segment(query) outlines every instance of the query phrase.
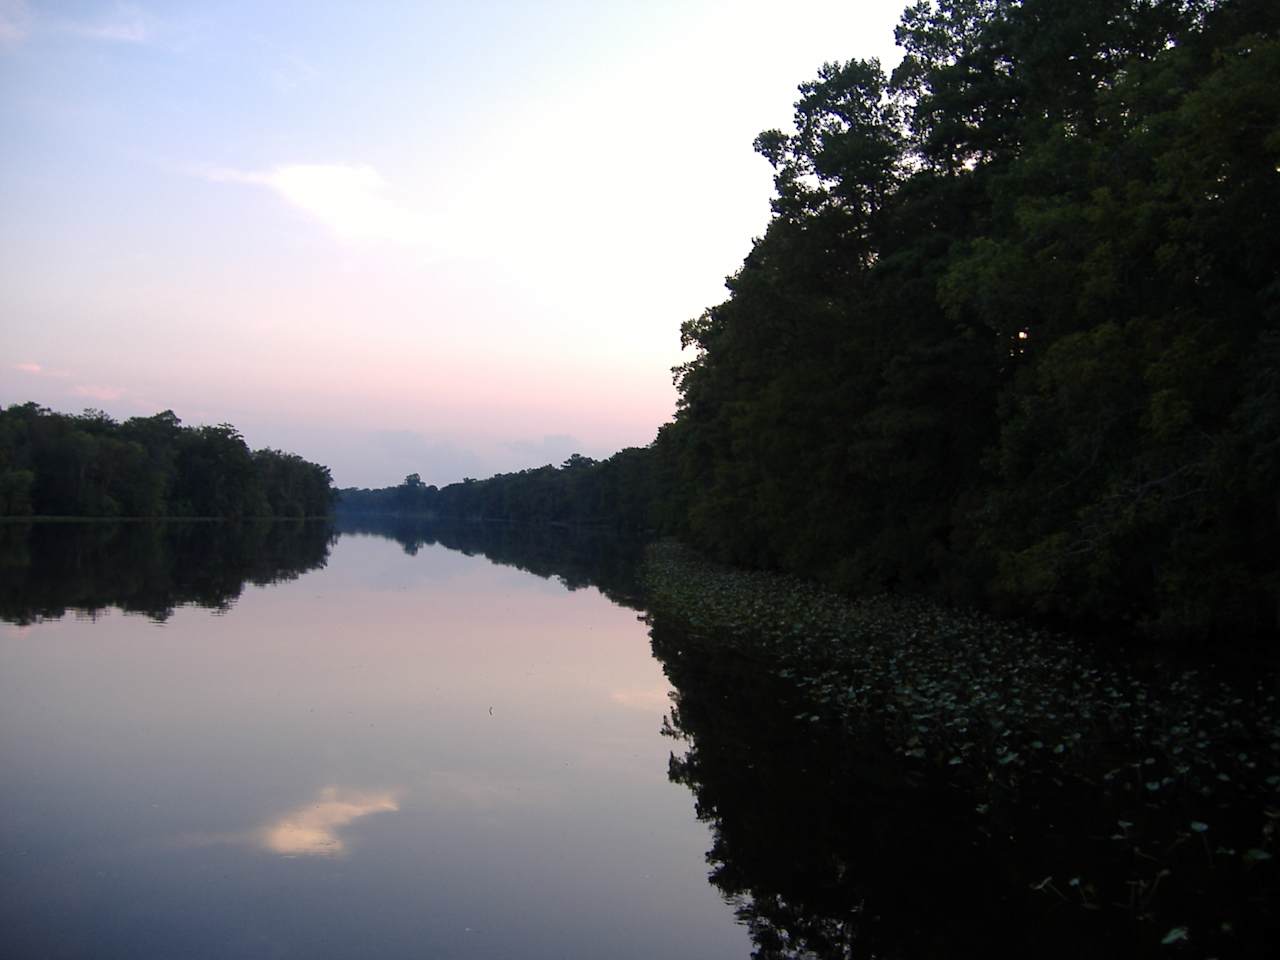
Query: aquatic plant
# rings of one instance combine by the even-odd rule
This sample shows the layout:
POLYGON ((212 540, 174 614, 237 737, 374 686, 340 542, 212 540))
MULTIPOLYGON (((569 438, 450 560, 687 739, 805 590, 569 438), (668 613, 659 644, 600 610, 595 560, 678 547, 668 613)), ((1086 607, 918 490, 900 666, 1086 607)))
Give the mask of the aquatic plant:
POLYGON ((1155 941, 1199 944, 1233 935, 1235 904, 1242 899, 1276 901, 1276 823, 1280 818, 1280 737, 1274 675, 1264 671, 1245 677, 1197 665, 1138 666, 1131 658, 1034 626, 906 596, 849 599, 794 577, 722 567, 669 540, 649 547, 645 570, 651 617, 678 624, 685 643, 731 650, 789 685, 797 694, 793 723, 842 730, 850 741, 873 744, 896 755, 906 775, 954 790, 972 804, 975 830, 992 843, 1033 848, 1044 831, 1059 835, 1046 868, 1027 885, 1041 894, 1087 910, 1122 908, 1146 924, 1155 941), (1202 910, 1194 919, 1178 912, 1208 905, 1219 914, 1210 932, 1202 910), (1075 827, 1053 822, 1064 805, 1071 806, 1075 827))

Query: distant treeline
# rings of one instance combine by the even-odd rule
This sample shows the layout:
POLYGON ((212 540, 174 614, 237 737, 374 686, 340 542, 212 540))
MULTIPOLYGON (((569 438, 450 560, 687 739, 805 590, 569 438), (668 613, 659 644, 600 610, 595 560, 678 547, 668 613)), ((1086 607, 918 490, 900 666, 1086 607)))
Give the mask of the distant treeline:
POLYGON ((906 57, 890 78, 875 60, 829 64, 800 89, 793 134, 767 130, 755 145, 776 171, 772 221, 729 284, 730 297, 681 328, 694 359, 677 369, 678 413, 647 449, 434 489, 416 480, 385 491, 343 491, 344 508, 560 521, 609 521, 675 533, 715 557, 744 565, 797 571, 851 591, 906 589, 1097 625, 1137 627, 1155 635, 1228 636, 1276 629, 1280 570, 1280 5, 1270 0, 947 0, 908 7, 896 35, 906 57))
POLYGON ((157 517, 296 517, 328 515, 334 497, 328 468, 271 448, 251 452, 241 435, 230 425, 184 427, 171 410, 118 423, 101 411, 88 410, 79 415, 65 415, 29 403, 0 410, 0 516, 157 517))
POLYGON ((548 523, 597 524, 642 531, 654 528, 652 514, 660 495, 653 473, 653 455, 649 448, 628 448, 601 462, 575 453, 558 468, 552 465, 494 476, 484 480, 468 479, 439 488, 423 483, 417 474, 409 475, 400 486, 376 489, 345 488, 339 491, 338 510, 344 514, 401 515, 432 519, 495 520, 548 523))

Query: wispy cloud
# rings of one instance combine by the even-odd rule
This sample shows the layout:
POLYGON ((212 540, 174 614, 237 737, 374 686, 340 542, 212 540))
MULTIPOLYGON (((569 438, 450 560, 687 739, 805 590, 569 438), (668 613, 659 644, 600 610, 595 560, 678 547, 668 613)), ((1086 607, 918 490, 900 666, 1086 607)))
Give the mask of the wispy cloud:
POLYGON ((653 711, 665 711, 670 705, 671 686, 663 684, 650 688, 632 688, 615 690, 610 693, 610 699, 615 703, 627 708, 648 712, 653 711))
POLYGON ((127 391, 122 388, 88 384, 76 385, 73 391, 75 395, 82 397, 105 402, 120 399, 127 391))
POLYGON ((26 3, 22 0, 0 0, 0 47, 17 44, 24 40, 28 34, 30 26, 30 15, 26 3))
POLYGON ((295 91, 314 82, 320 74, 319 70, 305 58, 296 54, 286 54, 268 72, 268 77, 277 91, 286 93, 295 91))
POLYGON ((414 245, 424 244, 430 239, 425 220, 396 200, 391 186, 372 166, 340 164, 294 164, 278 166, 266 171, 245 171, 223 168, 208 168, 197 172, 206 179, 215 182, 236 183, 268 187, 280 198, 326 228, 342 241, 386 241, 414 245))
POLYGON ((49 377, 63 379, 70 377, 71 373, 67 370, 50 368, 36 362, 27 361, 10 365, 12 369, 32 376, 49 377))
POLYGON ((119 4, 104 16, 92 19, 72 19, 34 14, 25 0, 0 0, 0 47, 17 45, 28 39, 32 33, 59 33, 102 42, 130 44, 145 44, 151 42, 155 34, 154 21, 138 6, 131 4, 119 4))
POLYGON ((544 435, 540 442, 522 441, 507 441, 502 446, 528 459, 530 466, 548 463, 558 465, 572 454, 584 452, 584 445, 577 437, 565 434, 544 435))
POLYGON ((89 39, 117 43, 140 44, 146 43, 152 39, 153 29, 148 19, 139 7, 131 4, 122 4, 115 7, 111 14, 101 19, 89 20, 61 20, 52 22, 52 26, 62 31, 89 39))

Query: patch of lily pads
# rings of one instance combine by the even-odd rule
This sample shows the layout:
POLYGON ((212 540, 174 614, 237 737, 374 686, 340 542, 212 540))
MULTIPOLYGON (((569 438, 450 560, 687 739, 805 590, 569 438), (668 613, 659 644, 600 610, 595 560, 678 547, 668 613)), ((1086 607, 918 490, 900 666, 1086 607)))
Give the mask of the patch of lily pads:
MULTIPOLYGON (((871 738, 896 753, 907 769, 956 788, 972 802, 978 829, 989 835, 1027 828, 1027 817, 1018 815, 1031 796, 1098 797, 1083 813, 1090 841, 1111 844, 1132 867, 1121 891, 1088 876, 1089 864, 1038 879, 1031 889, 1086 908, 1122 907, 1152 918, 1151 905, 1173 871, 1195 864, 1197 890, 1221 881, 1252 896, 1274 895, 1280 796, 1280 722, 1275 674, 1257 671, 1248 678, 1189 666, 1139 667, 1086 641, 970 610, 952 609, 922 598, 891 596, 851 599, 795 577, 720 566, 669 540, 650 546, 644 572, 652 615, 677 622, 691 643, 729 645, 798 691, 796 723, 840 724, 851 737, 871 738)), ((1197 930, 1179 925, 1164 933, 1168 945, 1190 942, 1197 930)))

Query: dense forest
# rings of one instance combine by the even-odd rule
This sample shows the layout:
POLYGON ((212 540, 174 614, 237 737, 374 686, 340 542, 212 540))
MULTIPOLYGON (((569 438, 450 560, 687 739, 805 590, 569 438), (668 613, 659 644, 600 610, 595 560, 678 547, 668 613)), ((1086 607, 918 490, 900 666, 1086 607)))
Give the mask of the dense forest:
POLYGON ((251 451, 240 434, 230 425, 184 427, 171 410, 118 423, 101 411, 88 410, 79 415, 65 415, 29 403, 0 409, 0 517, 57 516, 102 517, 298 517, 328 515, 333 497, 329 470, 295 455, 271 449, 251 451))
POLYGON ((1280 6, 1268 0, 1024 0, 965 0, 909 7, 896 34, 906 58, 890 78, 873 61, 830 64, 800 90, 793 135, 766 131, 755 144, 776 170, 773 220, 729 285, 731 297, 682 328, 697 356, 680 370, 680 412, 661 440, 677 470, 672 517, 693 542, 728 560, 816 573, 839 585, 926 588, 1089 621, 1141 623, 1152 631, 1252 630, 1275 625, 1280 487, 1280 174, 1280 6))
POLYGON ((649 448, 435 489, 412 478, 389 492, 343 492, 348 508, 562 521, 603 520, 676 534, 709 554, 736 564, 802 573, 849 591, 911 590, 1094 626, 1137 628, 1157 637, 1274 631, 1280 604, 1280 90, 1280 5, 1266 0, 946 0, 909 6, 896 33, 906 57, 890 76, 872 59, 827 64, 800 89, 792 132, 766 131, 754 145, 776 171, 772 220, 728 285, 729 297, 681 327, 694 358, 677 369, 678 411, 649 448))

